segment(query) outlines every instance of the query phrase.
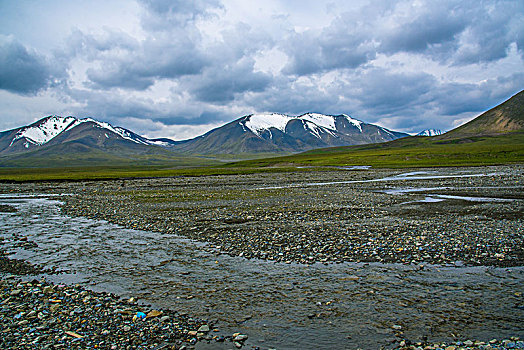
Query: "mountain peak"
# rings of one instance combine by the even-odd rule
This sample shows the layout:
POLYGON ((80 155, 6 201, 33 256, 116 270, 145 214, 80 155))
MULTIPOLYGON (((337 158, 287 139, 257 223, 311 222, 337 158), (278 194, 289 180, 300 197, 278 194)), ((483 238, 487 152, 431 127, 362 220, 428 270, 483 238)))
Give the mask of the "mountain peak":
POLYGON ((262 132, 271 128, 274 128, 284 132, 287 124, 292 117, 283 114, 273 113, 267 114, 252 114, 245 117, 240 121, 241 125, 257 135, 260 136, 262 132))
POLYGON ((111 137, 118 139, 123 139, 137 144, 148 145, 159 145, 159 142, 151 141, 126 129, 119 127, 115 127, 108 123, 99 121, 92 118, 87 118, 79 119, 72 116, 63 117, 56 115, 53 115, 43 118, 27 126, 5 132, 2 138, 7 141, 0 142, 0 153, 25 152, 43 146, 58 138, 63 139, 70 131, 75 130, 81 125, 85 125, 89 128, 94 128, 103 131, 103 135, 107 140, 111 137))
POLYGON ((357 128, 362 132, 362 122, 344 114, 336 116, 317 113, 308 113, 297 116, 293 116, 279 113, 266 113, 262 114, 252 114, 242 118, 238 123, 260 137, 263 132, 272 128, 279 130, 284 133, 289 122, 296 120, 302 121, 304 128, 309 130, 314 134, 318 135, 319 130, 324 131, 337 131, 337 119, 342 118, 357 128))
POLYGON ((26 127, 19 129, 12 140, 10 145, 22 138, 26 140, 25 147, 28 148, 29 144, 38 145, 43 145, 61 133, 77 120, 76 118, 70 116, 68 117, 64 117, 53 115, 44 118, 26 127))
POLYGON ((433 136, 437 136, 443 134, 443 131, 439 129, 425 129, 417 134, 416 136, 429 136, 427 137, 433 136))

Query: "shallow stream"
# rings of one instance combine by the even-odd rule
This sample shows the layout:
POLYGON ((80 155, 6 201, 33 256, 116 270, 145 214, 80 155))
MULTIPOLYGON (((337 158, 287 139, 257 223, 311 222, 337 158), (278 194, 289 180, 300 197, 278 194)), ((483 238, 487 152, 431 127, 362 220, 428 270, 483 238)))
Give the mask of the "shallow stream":
MULTIPOLYGON (((246 348, 256 345, 263 349, 336 349, 353 348, 374 349, 391 344, 400 328, 403 337, 414 340, 426 337, 430 340, 474 339, 485 340, 524 335, 524 312, 521 293, 524 282, 524 268, 458 267, 355 263, 302 265, 268 262, 221 255, 206 245, 173 235, 127 229, 102 221, 67 217, 61 214, 58 200, 21 197, 13 199, 2 197, 0 203, 16 207, 16 213, 0 213, 0 233, 6 250, 12 252, 12 257, 58 267, 67 273, 46 277, 54 282, 69 283, 84 283, 93 289, 116 292, 124 296, 134 296, 143 301, 209 320, 218 320, 217 325, 225 335, 237 331, 250 335, 246 348), (15 247, 24 236, 38 247, 15 247)), ((199 343, 199 348, 217 348, 218 344, 199 343)))

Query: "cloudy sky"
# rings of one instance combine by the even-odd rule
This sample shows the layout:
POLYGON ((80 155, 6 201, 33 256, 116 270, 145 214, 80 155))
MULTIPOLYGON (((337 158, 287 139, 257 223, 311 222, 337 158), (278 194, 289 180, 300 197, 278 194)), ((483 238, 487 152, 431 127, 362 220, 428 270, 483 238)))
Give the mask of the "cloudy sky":
POLYGON ((193 137, 247 114, 263 112, 276 112, 296 115, 307 112, 350 115, 358 119, 400 131, 417 132, 427 128, 452 129, 524 89, 524 1, 385 0, 381 1, 313 0, 274 0, 258 1, 236 0, 20 0, 0 0, 0 130, 15 128, 52 114, 91 117, 130 129, 149 137, 169 137, 178 140, 193 137))

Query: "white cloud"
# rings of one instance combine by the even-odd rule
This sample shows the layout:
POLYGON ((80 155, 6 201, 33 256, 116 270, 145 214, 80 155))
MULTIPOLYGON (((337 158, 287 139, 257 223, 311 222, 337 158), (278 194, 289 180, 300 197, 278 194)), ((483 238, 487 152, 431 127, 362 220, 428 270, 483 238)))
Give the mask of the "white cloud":
POLYGON ((84 2, 51 0, 44 5, 20 2, 0 2, 0 34, 17 44, 3 51, 25 57, 26 64, 18 67, 25 80, 15 81, 6 70, 0 80, 0 131, 14 126, 12 116, 18 116, 21 125, 30 119, 46 115, 67 113, 103 119, 147 135, 180 138, 191 137, 248 113, 261 112, 301 113, 310 111, 351 114, 357 118, 402 130, 417 131, 420 127, 449 129, 477 113, 502 101, 523 88, 521 81, 524 74, 524 4, 518 1, 500 0, 491 2, 418 0, 372 1, 315 0, 299 1, 270 0, 256 3, 237 0, 202 0, 190 2, 179 0, 91 1, 87 7, 84 2))

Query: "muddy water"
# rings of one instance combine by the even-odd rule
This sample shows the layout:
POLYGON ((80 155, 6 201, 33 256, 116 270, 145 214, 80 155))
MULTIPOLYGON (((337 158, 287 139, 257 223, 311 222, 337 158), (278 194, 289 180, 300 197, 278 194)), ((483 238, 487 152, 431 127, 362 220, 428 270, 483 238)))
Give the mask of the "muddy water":
POLYGON ((485 340, 523 335, 524 313, 520 293, 524 284, 524 268, 452 267, 347 263, 326 265, 318 264, 310 266, 259 261, 220 255, 205 245, 171 235, 127 229, 106 222, 61 216, 58 201, 39 198, 0 199, 0 203, 17 207, 17 213, 0 213, 0 236, 4 238, 4 248, 12 252, 14 257, 58 267, 70 273, 47 277, 55 282, 86 283, 93 289, 117 292, 125 296, 138 296, 141 300, 211 320, 218 319, 218 327, 225 333, 240 332, 250 334, 248 345, 280 349, 356 348, 373 349, 389 344, 396 339, 394 328, 402 327, 403 336, 409 339, 451 340, 455 337, 485 340), (13 245, 23 237, 36 243, 37 247, 21 249, 13 245))

